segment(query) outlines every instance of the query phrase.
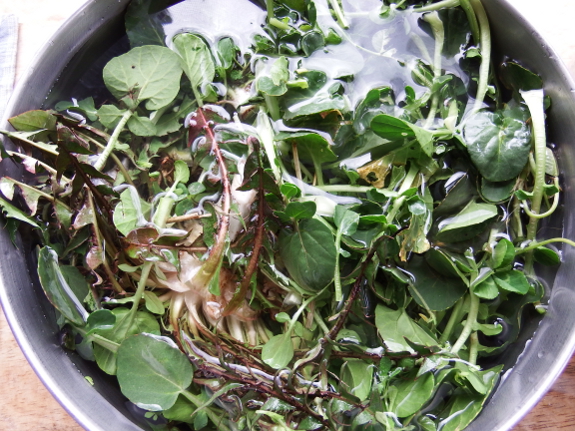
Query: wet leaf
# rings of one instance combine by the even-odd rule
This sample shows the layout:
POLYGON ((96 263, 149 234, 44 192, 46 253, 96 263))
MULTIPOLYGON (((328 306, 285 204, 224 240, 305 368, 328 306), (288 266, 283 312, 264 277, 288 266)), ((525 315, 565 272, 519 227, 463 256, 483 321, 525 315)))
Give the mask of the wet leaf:
POLYGON ((174 45, 181 58, 181 65, 193 88, 199 88, 203 89, 206 85, 211 84, 215 76, 215 65, 209 48, 203 40, 199 36, 189 33, 183 33, 173 38, 174 45))
POLYGON ((171 103, 175 98, 180 88, 180 80, 182 73, 179 57, 171 50, 164 47, 148 45, 131 49, 128 53, 112 59, 104 68, 103 75, 106 86, 118 100, 128 96, 136 102, 145 101, 147 110, 157 110, 171 103))
POLYGON ((374 365, 358 359, 359 360, 350 360, 346 362, 343 368, 342 377, 343 381, 347 384, 347 390, 358 398, 363 402, 370 396, 372 386, 374 369, 374 365))
POLYGON ((293 232, 280 235, 280 255, 291 277, 303 287, 316 291, 322 289, 332 281, 335 268, 336 251, 333 233, 322 223, 315 219, 306 219, 299 222, 297 229, 293 232))
POLYGON ((527 115, 526 109, 518 106, 512 107, 507 106, 504 110, 495 112, 480 111, 468 118, 464 128, 464 136, 471 159, 482 175, 488 180, 494 182, 500 182, 510 180, 518 176, 526 165, 531 147, 531 132, 526 123, 527 115))
POLYGON ((414 380, 406 380, 395 385, 397 392, 393 401, 391 408, 398 417, 402 418, 407 417, 418 412, 429 399, 433 393, 435 385, 435 381, 433 373, 427 373, 414 380))
POLYGON ((529 290, 530 286, 528 281, 523 272, 516 270, 511 270, 509 271, 501 272, 497 273, 493 276, 495 281, 500 288, 509 292, 512 292, 520 294, 526 294, 529 290))
POLYGON ((436 340, 407 315, 406 311, 402 309, 393 310, 380 304, 377 306, 375 314, 375 323, 379 333, 382 338, 385 345, 390 352, 414 351, 411 347, 405 340, 406 338, 421 345, 430 346, 437 345, 438 341, 436 340))
POLYGON ((42 287, 46 295, 55 308, 59 310, 66 319, 78 326, 84 326, 88 317, 88 313, 74 293, 60 268, 58 256, 52 248, 45 246, 40 251, 38 257, 38 273, 42 287))
POLYGON ((294 355, 294 351, 290 333, 289 333, 275 335, 270 338, 268 342, 263 346, 261 356, 264 363, 275 369, 281 369, 286 367, 291 361, 294 355))
POLYGON ((436 237, 439 241, 450 242, 458 242, 467 240, 477 235, 485 229, 485 223, 490 221, 498 215, 498 211, 495 205, 483 203, 477 203, 472 201, 459 213, 455 216, 444 219, 439 224, 439 228, 436 237))
POLYGON ((121 345, 118 351, 118 362, 117 376, 123 394, 135 404, 141 408, 152 411, 159 411, 167 409, 174 405, 179 395, 189 387, 192 381, 193 369, 188 357, 178 349, 174 342, 165 337, 153 336, 149 334, 139 334, 127 338, 121 345))

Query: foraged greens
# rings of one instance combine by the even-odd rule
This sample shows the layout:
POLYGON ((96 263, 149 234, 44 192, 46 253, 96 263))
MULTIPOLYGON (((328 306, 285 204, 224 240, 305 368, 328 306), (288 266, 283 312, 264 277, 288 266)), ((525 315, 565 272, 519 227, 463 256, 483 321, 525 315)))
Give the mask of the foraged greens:
POLYGON ((534 263, 558 265, 561 257, 547 244, 565 239, 536 240, 539 220, 552 214, 559 203, 558 165, 545 137, 545 99, 540 78, 511 59, 492 70, 490 26, 480 0, 409 1, 267 0, 260 29, 245 47, 231 36, 188 31, 167 38, 162 27, 171 8, 148 14, 152 0, 133 0, 125 17, 131 49, 106 64, 102 73, 110 98, 61 101, 53 109, 28 111, 9 120, 15 131, 3 131, 20 149, 1 148, 3 156, 22 164, 30 174, 24 179, 0 178, 1 206, 14 239, 20 225, 28 225, 38 235, 38 276, 49 300, 58 310, 66 347, 97 363, 104 372, 116 376, 123 394, 144 412, 141 419, 153 430, 462 430, 477 416, 496 384, 504 364, 482 369, 482 359, 496 357, 517 338, 524 307, 542 310, 543 288, 534 271, 534 263))

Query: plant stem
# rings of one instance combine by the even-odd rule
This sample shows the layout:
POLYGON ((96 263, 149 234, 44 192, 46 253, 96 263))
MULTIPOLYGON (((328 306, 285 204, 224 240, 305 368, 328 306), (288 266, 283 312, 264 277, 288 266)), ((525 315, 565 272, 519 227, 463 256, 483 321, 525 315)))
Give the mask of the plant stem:
MULTIPOLYGON (((419 171, 418 167, 413 162, 398 192, 400 194, 401 194, 408 190, 412 185, 419 171)), ((390 211, 386 216, 388 221, 391 222, 395 217, 399 211, 406 199, 406 196, 399 196, 395 201, 390 211)))
POLYGON ((477 359, 479 342, 478 340, 478 336, 477 332, 474 332, 470 335, 469 340, 470 338, 469 356, 468 360, 471 364, 476 365, 477 359))
POLYGON ((473 38, 476 44, 480 42, 480 32, 478 23, 476 15, 470 2, 470 0, 460 0, 460 4, 461 8, 465 11, 471 30, 473 38))
POLYGON ((264 94, 264 99, 269 112, 269 114, 272 119, 272 120, 276 121, 280 119, 280 112, 278 102, 276 97, 274 96, 270 96, 266 94, 264 94))
POLYGON ((345 29, 349 28, 349 24, 339 4, 338 0, 329 0, 329 2, 334 11, 335 14, 338 22, 341 27, 345 29))
POLYGON ((464 303, 464 298, 460 298, 456 303, 452 310, 450 317, 442 334, 439 340, 442 344, 448 341, 454 328, 456 323, 458 323, 460 318, 460 314, 464 303))
MULTIPOLYGON (((433 12, 426 14, 423 19, 431 25, 435 41, 435 48, 433 66, 434 78, 436 79, 441 76, 442 68, 442 52, 445 39, 445 35, 444 26, 437 12, 433 10, 433 12)), ((424 126, 424 128, 429 128, 432 124, 438 108, 439 100, 439 95, 436 91, 432 97, 430 110, 424 126)))
POLYGON ((469 294, 470 301, 469 310, 465 324, 461 333, 455 344, 452 346, 451 353, 456 355, 466 342, 472 332, 472 328, 476 322, 477 318, 480 300, 474 293, 470 291, 469 294))
POLYGON ((367 193, 375 188, 372 186, 359 186, 349 185, 341 184, 343 185, 336 184, 332 185, 317 185, 316 187, 321 190, 331 193, 367 193))
POLYGON ((473 111, 480 109, 487 93, 491 58, 491 42, 490 27, 487 15, 480 0, 469 0, 477 18, 479 24, 480 36, 480 49, 482 58, 479 73, 478 86, 473 111))
POLYGON ((538 242, 534 240, 529 246, 522 249, 518 249, 516 252, 516 255, 520 255, 524 253, 528 253, 539 247, 552 243, 558 242, 567 244, 575 247, 575 242, 566 238, 558 237, 538 242))
POLYGON ((420 7, 418 8, 414 8, 414 12, 428 12, 440 10, 440 9, 456 7, 460 5, 460 1, 458 0, 444 0, 439 2, 425 6, 420 7))
MULTIPOLYGON (((544 194, 545 178, 546 156, 546 142, 544 104, 544 95, 543 90, 533 90, 525 92, 520 92, 527 105, 531 115, 533 132, 533 151, 535 155, 535 162, 536 170, 534 173, 534 182, 531 201, 531 212, 534 214, 539 214, 541 210, 541 204, 544 194)), ((527 227, 526 236, 527 240, 535 240, 537 232, 538 222, 538 217, 530 217, 527 227)), ((525 267, 527 272, 532 272, 533 268, 533 257, 531 252, 526 257, 525 267)))
POLYGON ((95 170, 101 171, 104 167, 106 163, 108 158, 113 152, 118 141, 119 135, 123 130, 129 120, 132 116, 134 111, 128 108, 124 113, 118 124, 115 128, 103 152, 101 153, 94 166, 95 170))

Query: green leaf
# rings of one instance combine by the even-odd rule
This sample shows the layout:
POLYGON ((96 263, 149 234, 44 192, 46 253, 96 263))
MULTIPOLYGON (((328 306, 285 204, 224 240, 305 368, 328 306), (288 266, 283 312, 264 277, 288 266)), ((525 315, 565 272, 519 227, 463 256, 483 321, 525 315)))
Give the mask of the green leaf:
POLYGON ((433 373, 427 373, 414 380, 406 380, 394 385, 398 389, 391 405, 391 409, 398 417, 402 418, 410 416, 418 412, 429 399, 433 393, 435 385, 435 381, 433 373))
POLYGON ((354 234, 358 228, 360 219, 360 215, 354 211, 338 206, 335 211, 334 220, 339 231, 343 235, 349 236, 354 234))
POLYGON ((500 288, 509 292, 517 293, 523 295, 529 291, 530 285, 524 273, 520 271, 516 270, 512 270, 508 271, 502 272, 497 273, 493 276, 495 281, 500 288))
POLYGON ((55 131, 56 129, 56 117, 48 111, 40 110, 32 110, 13 117, 8 120, 14 129, 24 132, 32 132, 44 130, 55 131))
POLYGON ((114 224, 120 233, 121 232, 125 237, 133 230, 146 224, 146 218, 150 216, 151 206, 140 197, 134 187, 129 187, 120 194, 120 201, 116 206, 114 210, 113 217, 114 224))
POLYGON ((114 105, 103 105, 98 109, 97 114, 100 121, 107 129, 113 129, 115 128, 126 111, 127 110, 120 109, 114 105))
POLYGON ((375 316, 375 323, 379 333, 382 338, 385 345, 390 352, 399 352, 408 351, 413 352, 412 348, 405 340, 406 338, 413 342, 427 346, 433 346, 438 344, 438 341, 430 335, 413 320, 409 317, 404 309, 393 310, 380 304, 376 307, 375 316))
POLYGON ((370 125, 371 129, 379 136, 390 141, 403 141, 411 139, 416 139, 427 156, 432 157, 434 148, 434 141, 433 134, 426 130, 408 122, 386 114, 380 114, 373 118, 370 125))
POLYGON ((88 317, 88 313, 82 305, 80 301, 73 292, 66 279, 59 265, 59 261, 58 256, 52 248, 45 246, 40 251, 38 257, 38 273, 42 287, 48 299, 63 316, 71 322, 78 326, 84 326, 88 317))
POLYGON ((176 36, 173 41, 175 47, 181 58, 181 64, 184 71, 191 83, 192 87, 196 89, 205 87, 206 85, 211 84, 215 76, 215 65, 209 48, 201 38, 191 33, 183 33, 176 36))
POLYGON ((514 179, 504 182, 492 182, 482 178, 480 191, 482 198, 488 202, 495 203, 500 203, 508 200, 513 194, 514 188, 516 184, 516 180, 514 179))
POLYGON ((312 218, 315 214, 317 209, 316 203, 312 201, 306 201, 302 202, 290 202, 286 207, 284 213, 278 213, 278 215, 285 217, 287 221, 290 219, 297 220, 308 219, 312 218))
POLYGON ((257 90, 270 96, 281 96, 287 92, 287 82, 289 78, 289 72, 288 67, 289 63, 286 57, 282 56, 275 60, 269 69, 269 71, 263 71, 268 74, 258 76, 256 83, 257 90))
MULTIPOLYGON (((194 419, 192 415, 196 409, 195 405, 191 403, 188 399, 181 395, 177 399, 173 406, 168 409, 163 411, 163 415, 166 419, 176 421, 188 423, 193 423, 194 419)), ((194 428, 197 429, 202 429, 200 428, 194 428)))
POLYGON ((159 300, 157 295, 149 291, 145 291, 144 294, 145 305, 147 310, 154 314, 161 315, 165 314, 165 308, 163 303, 159 300))
POLYGON ((306 219, 299 222, 295 231, 290 233, 281 233, 279 243, 280 255, 291 277, 300 285, 308 289, 317 291, 325 287, 332 281, 335 269, 336 251, 334 237, 331 231, 321 222, 315 219, 306 219))
POLYGON ((492 182, 498 182, 510 180, 518 176, 526 165, 531 147, 531 132, 526 123, 527 115, 525 108, 507 106, 504 110, 495 112, 479 111, 467 119, 463 132, 468 151, 472 161, 483 177, 492 182))
POLYGON ((345 363, 342 374, 343 381, 347 384, 349 392, 353 394, 363 402, 370 396, 373 381, 374 365, 368 363, 362 360, 356 359, 358 360, 349 360, 345 363))
POLYGON ((499 214, 496 206, 492 204, 482 203, 471 201, 463 210, 456 215, 445 219, 440 222, 438 232, 436 237, 439 241, 450 242, 458 242, 470 239, 482 232, 485 228, 485 223, 489 222, 499 214))
POLYGON ((155 0, 131 0, 126 11, 125 20, 126 33, 130 42, 131 48, 147 45, 154 45, 165 46, 165 34, 162 26, 171 19, 166 13, 150 13, 150 10, 156 2, 155 0))
MULTIPOLYGON (((132 335, 144 333, 160 335, 160 327, 158 322, 154 316, 146 312, 138 311, 132 320, 129 308, 116 307, 112 311, 116 317, 116 323, 112 329, 100 328, 94 331, 105 338, 119 344, 123 342, 123 340, 132 335)), ((94 353, 98 366, 105 372, 112 375, 116 374, 117 370, 117 353, 106 348, 98 344, 94 344, 94 353)))
POLYGON ((318 71, 308 71, 300 74, 299 77, 306 80, 308 84, 306 88, 289 88, 286 94, 282 96, 280 104, 284 109, 284 120, 290 120, 302 116, 317 114, 328 111, 345 111, 348 107, 346 101, 343 96, 333 91, 332 83, 328 81, 327 76, 324 72, 318 71))
POLYGON ((467 287, 459 277, 449 278, 436 272, 431 269, 424 258, 420 256, 412 256, 408 264, 405 269, 411 275, 412 279, 408 286, 409 291, 416 302, 421 306, 427 309, 435 311, 445 310, 449 308, 466 293, 467 287))
POLYGON ((105 309, 97 310, 90 314, 87 320, 87 324, 88 334, 100 330, 111 329, 116 322, 116 316, 111 310, 105 309))
POLYGON ((306 131, 293 133, 283 132, 276 135, 275 140, 278 141, 284 141, 291 145, 294 144, 297 146, 299 159, 312 162, 315 160, 318 163, 329 163, 337 160, 337 157, 333 151, 330 142, 323 136, 317 133, 306 131))
POLYGON ((263 346, 261 356, 264 363, 275 369, 281 369, 286 367, 291 361, 294 355, 294 351, 290 333, 281 334, 275 335, 269 339, 267 343, 263 346))
POLYGON ((135 404, 141 408, 152 411, 159 411, 167 409, 174 405, 179 395, 189 387, 192 381, 193 373, 192 365, 186 355, 180 351, 173 341, 164 337, 153 336, 149 334, 139 334, 128 338, 123 341, 118 351, 117 367, 117 375, 122 393, 135 404))
POLYGON ((559 254, 553 250, 543 246, 538 246, 533 252, 534 259, 539 263, 547 266, 551 266, 560 265, 561 261, 559 254))
POLYGON ((142 117, 135 114, 129 118, 127 125, 129 129, 134 135, 143 137, 147 137, 156 136, 157 132, 156 125, 147 117, 142 117))
POLYGON ((505 267, 511 265, 514 261, 516 252, 515 247, 512 242, 505 238, 502 238, 493 249, 492 254, 492 260, 494 269, 505 267))
POLYGON ((496 299, 499 294, 499 290, 495 281, 493 277, 491 276, 486 279, 480 283, 476 285, 473 289, 473 293, 480 298, 488 300, 496 299))
POLYGON ((32 218, 16 207, 4 199, 0 198, 0 206, 5 217, 20 221, 28 224, 39 229, 41 227, 35 222, 33 218, 32 218))
POLYGON ((178 182, 180 183, 187 184, 190 178, 190 169, 186 162, 180 160, 176 160, 174 164, 174 182, 178 182))
POLYGON ((167 105, 173 101, 179 92, 182 70, 179 57, 171 50, 164 47, 148 45, 134 48, 127 53, 114 58, 104 67, 103 74, 105 85, 118 100, 128 96, 136 102, 147 100, 145 107, 149 110, 157 110, 167 105))

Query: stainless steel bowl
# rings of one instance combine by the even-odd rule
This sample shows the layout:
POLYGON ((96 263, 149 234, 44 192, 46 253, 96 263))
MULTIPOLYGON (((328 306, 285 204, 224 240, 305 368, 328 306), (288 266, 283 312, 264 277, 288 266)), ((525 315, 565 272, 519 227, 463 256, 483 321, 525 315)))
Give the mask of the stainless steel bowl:
MULTIPOLYGON (((113 378, 103 375, 96 366, 61 348, 54 312, 38 283, 32 256, 32 246, 25 237, 19 239, 19 248, 15 248, 5 230, 0 230, 0 300, 9 323, 19 344, 31 365, 48 389, 69 413, 86 429, 92 431, 126 431, 142 429, 128 407, 113 378), (83 376, 93 376, 94 386, 90 385, 83 376)), ((529 322, 525 332, 530 334, 508 351, 505 359, 511 367, 505 374, 496 392, 479 417, 469 426, 468 431, 508 430, 534 406, 560 374, 575 348, 575 249, 563 248, 563 262, 557 274, 548 274, 548 312, 542 321, 529 322)), ((552 50, 517 11, 504 0, 482 0, 491 20, 493 37, 496 42, 496 56, 506 55, 518 60, 543 77, 546 92, 553 102, 548 119, 549 140, 557 145, 559 162, 562 170, 563 210, 542 229, 554 234, 575 239, 575 120, 575 86, 568 72, 552 50)), ((86 72, 85 66, 104 59, 102 52, 121 38, 123 31, 122 13, 130 0, 91 0, 67 21, 37 57, 33 67, 22 77, 6 110, 6 118, 19 113, 42 106, 47 100, 58 100, 63 89, 76 86, 78 77, 86 72)), ((18 167, 8 161, 0 163, 0 175, 19 175, 18 167)), ((233 5, 234 0, 209 0, 218 3, 233 5)), ((2 127, 8 127, 4 119, 2 127)))

